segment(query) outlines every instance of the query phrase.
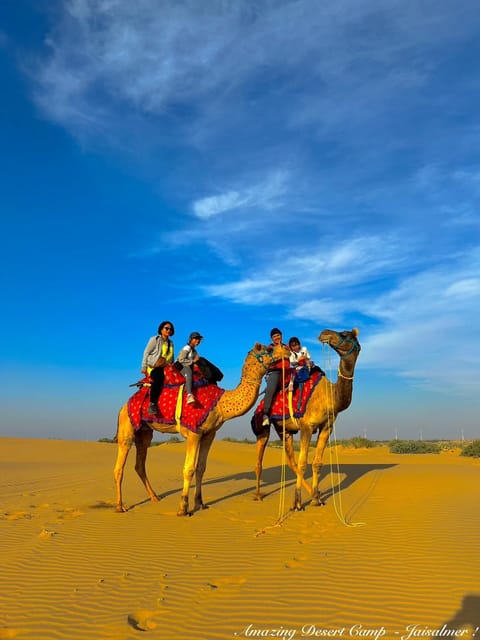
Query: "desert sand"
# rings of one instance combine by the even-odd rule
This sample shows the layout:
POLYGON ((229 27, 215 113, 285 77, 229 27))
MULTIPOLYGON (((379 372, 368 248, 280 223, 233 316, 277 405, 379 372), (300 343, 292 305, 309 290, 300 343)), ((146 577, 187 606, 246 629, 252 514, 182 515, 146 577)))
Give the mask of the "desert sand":
POLYGON ((336 447, 332 468, 327 449, 321 487, 327 496, 325 507, 306 506, 304 512, 287 511, 293 500, 293 479, 289 470, 282 494, 282 450, 269 448, 265 454, 264 501, 253 501, 255 445, 217 440, 212 447, 204 483, 204 498, 210 508, 183 518, 177 516, 185 444, 166 443, 150 449, 146 468, 161 502, 148 502, 144 488, 134 471, 134 450, 127 461, 124 483, 125 513, 116 513, 113 478, 116 444, 5 438, 0 439, 0 564, 0 639, 131 640, 138 638, 181 640, 273 637, 278 638, 480 638, 480 462, 448 451, 440 454, 394 455, 385 447, 358 450, 336 447))

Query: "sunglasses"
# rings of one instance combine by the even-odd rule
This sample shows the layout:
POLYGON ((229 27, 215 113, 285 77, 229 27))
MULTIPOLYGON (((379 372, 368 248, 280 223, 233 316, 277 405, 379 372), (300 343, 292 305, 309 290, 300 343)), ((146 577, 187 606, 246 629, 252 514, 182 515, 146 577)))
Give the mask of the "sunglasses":
POLYGON ((164 326, 163 328, 168 331, 172 331, 173 329, 173 327, 169 326, 164 326))

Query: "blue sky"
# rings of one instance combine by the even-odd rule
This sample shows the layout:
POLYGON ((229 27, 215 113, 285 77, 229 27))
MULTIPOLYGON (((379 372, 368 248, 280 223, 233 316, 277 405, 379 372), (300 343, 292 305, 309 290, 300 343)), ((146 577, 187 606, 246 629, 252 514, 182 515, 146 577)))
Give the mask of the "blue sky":
MULTIPOLYGON (((6 0, 0 3, 0 69, 3 90, 0 104, 2 272, 0 435, 95 439, 114 434, 117 410, 131 393, 128 384, 137 380, 144 346, 164 318, 174 322, 177 351, 193 329, 205 335, 200 351, 224 370, 224 387, 236 386, 244 357, 255 341, 268 342, 270 328, 279 325, 286 337, 298 334, 322 366, 325 355, 316 339, 322 328, 359 329, 362 352, 357 364, 352 406, 337 419, 337 436, 405 437, 479 438, 480 304, 479 234, 480 150, 480 13, 475 0, 406 0, 236 1, 6 0)), ((218 436, 250 437, 249 416, 224 425, 218 436)))

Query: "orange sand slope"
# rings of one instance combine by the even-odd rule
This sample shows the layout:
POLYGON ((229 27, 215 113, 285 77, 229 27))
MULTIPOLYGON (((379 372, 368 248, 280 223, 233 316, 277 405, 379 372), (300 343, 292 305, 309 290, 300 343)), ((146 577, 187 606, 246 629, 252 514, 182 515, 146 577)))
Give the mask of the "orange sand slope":
POLYGON ((293 479, 288 471, 284 506, 281 497, 281 451, 268 448, 265 458, 263 503, 253 501, 255 446, 218 441, 212 447, 204 485, 204 498, 211 508, 182 519, 175 515, 180 497, 184 444, 166 444, 150 449, 147 465, 151 481, 163 500, 150 504, 133 468, 134 454, 127 461, 123 495, 129 511, 121 515, 114 512, 113 467, 117 448, 113 444, 3 438, 1 442, 0 519, 0 638, 125 640, 140 638, 179 640, 275 637, 302 638, 480 638, 480 502, 479 461, 448 453, 437 455, 392 455, 383 447, 370 450, 338 450, 340 476, 325 467, 320 487, 327 495, 326 506, 289 514, 280 526, 273 526, 293 501, 293 479), (343 492, 331 494, 340 485, 343 492))

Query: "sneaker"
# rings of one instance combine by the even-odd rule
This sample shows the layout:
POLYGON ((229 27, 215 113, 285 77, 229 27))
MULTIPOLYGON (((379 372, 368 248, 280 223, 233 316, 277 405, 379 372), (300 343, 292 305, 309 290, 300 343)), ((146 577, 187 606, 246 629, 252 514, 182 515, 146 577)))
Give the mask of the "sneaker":
POLYGON ((269 426, 270 424, 270 419, 268 415, 264 414, 262 424, 262 426, 269 426))
POLYGON ((195 398, 194 398, 193 394, 188 394, 187 397, 187 404, 193 404, 195 402, 195 398))
POLYGON ((158 408, 156 404, 150 403, 148 409, 148 414, 157 415, 159 414, 158 408))

